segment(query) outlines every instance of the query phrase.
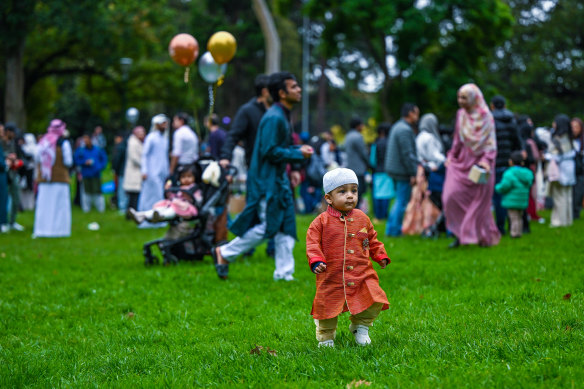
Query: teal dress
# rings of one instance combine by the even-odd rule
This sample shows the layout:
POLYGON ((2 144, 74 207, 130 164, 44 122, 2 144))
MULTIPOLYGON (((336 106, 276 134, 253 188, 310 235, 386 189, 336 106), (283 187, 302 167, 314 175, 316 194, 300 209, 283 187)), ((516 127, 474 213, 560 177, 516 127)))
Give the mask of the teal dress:
POLYGON ((5 162, 5 157, 1 144, 0 147, 0 225, 7 224, 7 213, 8 193, 7 176, 6 172, 7 166, 5 162))
POLYGON ((271 238, 279 232, 289 235, 297 239, 294 201, 286 169, 288 163, 299 162, 305 160, 298 146, 292 145, 291 131, 286 109, 279 104, 274 104, 263 116, 257 132, 247 179, 247 201, 246 206, 233 223, 230 230, 237 236, 242 236, 253 226, 260 223, 258 214, 260 199, 265 198, 267 203, 266 216, 266 238, 271 238))

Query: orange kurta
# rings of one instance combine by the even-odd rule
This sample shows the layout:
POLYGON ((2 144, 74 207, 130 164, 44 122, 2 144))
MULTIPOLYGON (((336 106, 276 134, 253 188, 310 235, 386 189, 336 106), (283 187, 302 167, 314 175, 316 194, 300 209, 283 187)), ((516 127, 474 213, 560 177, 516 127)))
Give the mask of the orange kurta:
POLYGON ((316 294, 314 299, 311 313, 315 319, 322 320, 335 317, 348 310, 352 314, 360 313, 370 307, 374 302, 383 303, 383 309, 388 309, 389 303, 386 295, 379 285, 379 278, 371 263, 370 258, 379 262, 388 257, 383 245, 377 238, 377 234, 369 218, 361 211, 357 209, 352 210, 345 216, 335 209, 329 206, 327 210, 319 215, 311 224, 307 232, 307 239, 306 246, 309 265, 321 261, 327 264, 326 271, 316 275, 316 294))

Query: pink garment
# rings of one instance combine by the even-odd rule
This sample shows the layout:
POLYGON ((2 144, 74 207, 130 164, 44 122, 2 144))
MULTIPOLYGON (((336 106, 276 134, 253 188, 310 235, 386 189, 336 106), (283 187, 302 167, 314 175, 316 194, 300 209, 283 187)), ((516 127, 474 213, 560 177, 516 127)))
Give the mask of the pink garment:
POLYGON ((447 168, 442 198, 447 227, 459 240, 461 244, 478 244, 486 246, 497 245, 500 239, 500 234, 495 224, 491 209, 492 196, 494 191, 496 150, 490 150, 478 155, 461 141, 457 128, 454 135, 453 144, 448 156, 450 162, 447 168), (487 162, 492 173, 486 184, 474 184, 468 177, 471 167, 481 161, 487 162))
POLYGON ((46 134, 41 139, 39 142, 38 151, 39 161, 40 159, 41 177, 49 182, 51 179, 52 168, 56 158, 56 145, 58 140, 64 133, 66 129, 66 124, 58 118, 51 121, 46 134))
MULTIPOLYGON (((187 195, 182 192, 167 192, 166 195, 170 198, 156 202, 152 209, 161 208, 172 208, 178 216, 188 219, 198 216, 198 209, 191 203, 191 199, 187 195)), ((200 189, 193 192, 194 201, 199 202, 202 200, 202 193, 200 189)), ((187 186, 181 186, 180 188, 184 190, 192 189, 194 184, 187 186)))

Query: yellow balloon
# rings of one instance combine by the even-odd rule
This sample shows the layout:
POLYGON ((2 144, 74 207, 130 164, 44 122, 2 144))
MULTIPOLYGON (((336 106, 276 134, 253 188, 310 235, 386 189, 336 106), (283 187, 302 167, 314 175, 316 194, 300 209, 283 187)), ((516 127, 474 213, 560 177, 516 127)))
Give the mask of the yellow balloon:
POLYGON ((236 50, 237 46, 236 41, 233 35, 228 32, 224 31, 219 31, 212 35, 207 44, 207 49, 211 54, 215 62, 219 65, 224 64, 228 62, 234 57, 236 50))

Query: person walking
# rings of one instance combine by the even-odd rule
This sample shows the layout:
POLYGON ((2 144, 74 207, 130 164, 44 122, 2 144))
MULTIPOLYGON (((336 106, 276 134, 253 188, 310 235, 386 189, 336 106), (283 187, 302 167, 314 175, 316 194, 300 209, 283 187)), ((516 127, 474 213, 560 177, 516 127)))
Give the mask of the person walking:
POLYGON ((47 132, 39 141, 36 158, 38 175, 37 177, 38 189, 34 221, 33 237, 70 237, 72 220, 71 213, 71 199, 69 182, 70 178, 69 169, 73 164, 73 151, 70 143, 64 136, 66 129, 66 125, 61 119, 55 119, 50 122, 47 132))
POLYGON ((128 139, 128 143, 126 153, 126 160, 123 177, 123 187, 128 199, 128 208, 138 209, 138 202, 142 184, 142 177, 141 168, 143 148, 143 144, 145 137, 145 129, 141 125, 134 128, 132 133, 128 139))
MULTIPOLYGON (((9 231, 9 227, 7 223, 8 190, 7 177, 7 171, 8 167, 3 149, 2 141, 0 143, 0 233, 5 233, 9 231)), ((0 123, 0 139, 2 139, 4 135, 4 127, 2 123, 0 123)))
MULTIPOLYGON (((495 185, 501 182, 503 174, 509 167, 509 161, 511 152, 525 149, 521 140, 515 116, 511 111, 506 108, 506 101, 503 96, 497 95, 491 99, 490 105, 495 124, 497 150, 497 154, 495 164, 495 185)), ((494 191, 493 203, 495 211, 496 223, 501 235, 505 235, 505 229, 507 218, 507 211, 502 205, 502 195, 494 191)), ((525 153, 523 157, 528 157, 525 153)))
POLYGON ((243 146, 245 150, 245 158, 247 167, 250 166, 257 132, 259 124, 263 116, 272 103, 272 98, 268 89, 269 76, 260 73, 255 79, 255 92, 256 96, 239 108, 235 116, 228 132, 224 143, 221 149, 220 164, 223 168, 227 167, 232 159, 232 155, 235 148, 239 142, 243 142, 243 146))
POLYGON ((573 221, 572 187, 576 184, 575 165, 575 161, 576 153, 573 147, 570 118, 564 114, 559 114, 554 119, 552 126, 552 135, 550 144, 547 152, 544 157, 548 162, 548 166, 547 173, 549 184, 548 190, 553 201, 553 206, 551 216, 551 227, 555 227, 568 226, 572 225, 573 221))
POLYGON ((86 133, 83 137, 84 144, 75 151, 74 156, 75 164, 81 168, 81 175, 82 179, 81 204, 83 212, 89 212, 93 204, 100 213, 105 212, 105 201, 101 189, 101 174, 107 165, 107 158, 105 151, 92 143, 90 134, 86 133))
POLYGON ((219 160, 221 156, 221 152, 227 136, 227 132, 223 128, 219 126, 219 118, 215 113, 206 118, 206 124, 209 130, 208 144, 209 148, 209 153, 214 159, 219 160))
POLYGON ((579 219, 583 204, 584 196, 584 122, 578 117, 571 118, 571 123, 573 143, 573 147, 576 153, 576 161, 575 165, 576 183, 573 188, 573 219, 579 219))
POLYGON ((406 103, 402 106, 401 113, 401 119, 396 122, 392 127, 387 144, 385 163, 385 170, 394 181, 395 189, 395 199, 390 212, 385 232, 387 236, 401 236, 402 223, 404 214, 411 195, 412 188, 415 184, 418 164, 415 142, 414 126, 417 124, 420 113, 419 109, 414 103, 406 103))
POLYGON ((10 122, 4 127, 3 148, 7 163, 7 181, 8 187, 9 209, 8 224, 9 228, 15 231, 24 231, 24 227, 16 222, 17 215, 20 210, 20 190, 19 188, 20 176, 18 172, 23 163, 22 161, 24 156, 21 148, 17 141, 17 134, 19 131, 16 124, 10 122))
POLYGON ((394 191, 394 185, 393 181, 385 171, 385 162, 387 143, 387 137, 391 128, 391 124, 387 122, 383 122, 378 125, 377 131, 378 137, 371 147, 370 158, 370 163, 373 168, 372 192, 374 216, 373 224, 376 224, 388 217, 389 205, 391 199, 395 196, 394 191))
POLYGON ((199 157, 199 138, 187 123, 189 118, 187 114, 183 112, 179 112, 173 117, 172 125, 175 130, 172 136, 172 148, 170 164, 170 175, 174 174, 178 165, 190 165, 197 161, 199 157))
MULTIPOLYGON (((151 129, 144 141, 140 166, 142 177, 142 185, 140 195, 138 201, 138 211, 144 211, 151 210, 156 202, 164 199, 164 188, 165 182, 169 175, 169 153, 168 137, 164 134, 167 132, 169 119, 162 113, 153 117, 151 123, 151 129)), ((164 223, 159 223, 153 224, 145 222, 139 226, 143 228, 152 227, 161 227, 167 225, 164 223)))
POLYGON ((301 101, 302 90, 293 75, 288 72, 278 72, 270 75, 269 90, 275 104, 267 111, 260 123, 254 146, 248 177, 247 205, 231 226, 231 231, 238 237, 224 245, 215 247, 212 251, 218 276, 225 280, 228 275, 228 263, 234 261, 236 257, 255 247, 265 240, 274 237, 276 268, 273 275, 274 280, 293 281, 294 263, 293 248, 297 238, 295 218, 295 208, 289 179, 286 172, 288 162, 299 162, 311 157, 313 151, 312 147, 307 145, 296 147, 291 144, 290 110, 301 101))
POLYGON ((444 213, 448 230, 454 234, 455 238, 449 247, 454 248, 461 245, 476 244, 483 246, 490 246, 498 244, 501 235, 495 224, 491 210, 491 205, 495 178, 493 174, 497 152, 497 146, 493 116, 484 100, 482 93, 475 84, 465 84, 458 90, 457 99, 460 108, 457 112, 455 129, 452 146, 445 162, 446 174, 442 197, 444 213), (478 183, 469 179, 469 173, 474 166, 484 169, 487 178, 486 183, 478 183))
POLYGON ((347 166, 353 170, 357 176, 359 181, 359 201, 358 208, 367 212, 366 201, 364 195, 367 191, 367 184, 365 180, 365 175, 370 167, 367 149, 362 133, 364 126, 363 121, 358 117, 353 117, 350 122, 350 129, 345 137, 344 147, 347 155, 347 166))

